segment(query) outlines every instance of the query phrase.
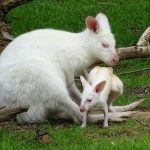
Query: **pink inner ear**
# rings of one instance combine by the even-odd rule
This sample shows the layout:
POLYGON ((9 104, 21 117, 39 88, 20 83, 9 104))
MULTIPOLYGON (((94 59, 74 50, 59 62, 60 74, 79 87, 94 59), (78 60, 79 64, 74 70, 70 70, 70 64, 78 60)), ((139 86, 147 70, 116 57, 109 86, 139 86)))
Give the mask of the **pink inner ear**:
POLYGON ((87 19, 87 26, 89 29, 94 31, 95 32, 97 28, 97 20, 94 18, 89 16, 87 19))
POLYGON ((96 93, 98 93, 102 91, 103 91, 104 87, 105 87, 106 81, 104 81, 100 82, 99 84, 97 84, 95 89, 96 93))
POLYGON ((98 86, 96 86, 96 93, 99 93, 100 91, 100 87, 98 86))

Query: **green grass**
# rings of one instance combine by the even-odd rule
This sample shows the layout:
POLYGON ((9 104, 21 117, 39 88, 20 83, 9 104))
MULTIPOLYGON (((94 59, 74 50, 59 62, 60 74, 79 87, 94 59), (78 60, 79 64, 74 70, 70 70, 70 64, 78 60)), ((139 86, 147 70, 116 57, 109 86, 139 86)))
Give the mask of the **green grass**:
MULTIPOLYGON (((112 30, 115 35, 117 43, 117 47, 119 47, 135 45, 143 32, 149 25, 149 21, 150 15, 149 11, 150 7, 150 2, 145 0, 133 0, 135 1, 127 0, 79 0, 81 1, 73 0, 33 0, 33 1, 12 10, 6 17, 6 19, 11 28, 11 34, 16 36, 34 29, 43 28, 52 28, 74 32, 79 32, 85 28, 85 18, 89 15, 94 16, 99 12, 105 13, 109 18, 112 30)), ((33 126, 25 127, 27 126, 19 127, 15 123, 11 123, 6 127, 0 125, 0 150, 10 150, 19 149, 23 150, 30 149, 58 149, 62 150, 79 149, 86 149, 93 150, 97 149, 110 150, 146 150, 150 149, 150 128, 142 125, 130 119, 128 122, 120 124, 113 124, 107 129, 100 128, 98 124, 94 125, 90 125, 85 129, 80 129, 80 125, 73 125, 72 123, 60 122, 52 122, 39 125, 40 131, 47 131, 52 140, 51 144, 38 143, 35 139, 35 127, 33 126)), ((128 92, 129 89, 136 87, 142 87, 150 84, 150 71, 137 72, 128 74, 121 74, 127 72, 134 71, 150 67, 150 61, 149 57, 144 59, 126 60, 120 62, 114 69, 114 70, 124 82, 125 91, 123 95, 116 100, 115 104, 123 105, 124 104, 128 104, 140 98, 145 98, 145 102, 139 107, 144 108, 150 106, 150 94, 139 94, 132 92, 128 92)), ((80 83, 77 83, 80 88, 80 83)), ((148 126, 150 122, 147 122, 148 126)))
POLYGON ((9 131, 8 129, 4 129, 3 131, 0 131, 1 135, 0 139, 2 143, 0 146, 0 149, 19 149, 23 150, 30 149, 59 149, 61 150, 80 149, 94 150, 96 149, 111 150, 109 149, 116 150, 126 150, 128 149, 133 150, 137 149, 142 150, 146 150, 150 148, 149 141, 150 143, 150 135, 149 133, 150 129, 141 125, 134 121, 129 121, 128 123, 118 124, 114 124, 110 127, 107 129, 103 129, 98 126, 100 125, 91 125, 84 129, 81 129, 80 126, 65 123, 65 124, 62 122, 58 124, 54 123, 48 123, 40 125, 41 132, 42 131, 47 130, 50 138, 51 138, 52 142, 49 144, 43 143, 39 143, 34 139, 35 137, 35 132, 33 126, 27 127, 26 130, 18 130, 18 127, 15 125, 10 125, 9 131), (58 129, 59 125, 64 125, 59 128, 58 129))

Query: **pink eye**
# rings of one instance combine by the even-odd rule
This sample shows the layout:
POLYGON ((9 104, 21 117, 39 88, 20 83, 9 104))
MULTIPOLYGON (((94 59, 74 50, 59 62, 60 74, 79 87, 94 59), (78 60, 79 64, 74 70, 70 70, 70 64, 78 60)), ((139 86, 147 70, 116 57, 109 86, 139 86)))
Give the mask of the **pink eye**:
POLYGON ((89 102, 93 101, 91 99, 87 99, 88 103, 89 102))
POLYGON ((102 45, 104 48, 108 48, 110 46, 106 43, 102 43, 102 45))

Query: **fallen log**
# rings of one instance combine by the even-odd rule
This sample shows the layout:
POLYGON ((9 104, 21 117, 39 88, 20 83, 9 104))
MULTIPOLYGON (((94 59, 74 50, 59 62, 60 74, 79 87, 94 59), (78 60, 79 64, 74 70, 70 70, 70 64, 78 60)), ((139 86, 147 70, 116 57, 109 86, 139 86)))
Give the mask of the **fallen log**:
POLYGON ((6 107, 8 108, 4 107, 1 107, 0 110, 0 122, 8 121, 9 120, 16 117, 16 115, 27 111, 28 109, 29 108, 15 107, 6 107))
POLYGON ((137 46, 135 46, 120 48, 117 49, 117 52, 119 56, 120 60, 128 59, 143 58, 150 57, 150 27, 148 27, 142 35, 136 45, 137 46))
POLYGON ((134 46, 130 47, 118 48, 117 51, 118 55, 120 59, 121 60, 130 59, 143 58, 150 57, 150 45, 148 46, 134 46))

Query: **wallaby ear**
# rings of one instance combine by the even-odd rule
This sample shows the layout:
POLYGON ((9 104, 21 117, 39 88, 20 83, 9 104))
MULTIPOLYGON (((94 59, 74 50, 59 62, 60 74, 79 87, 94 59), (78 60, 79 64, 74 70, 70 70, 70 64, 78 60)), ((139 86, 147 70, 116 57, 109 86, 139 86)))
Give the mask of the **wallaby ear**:
POLYGON ((95 89, 96 93, 98 93, 102 91, 103 91, 104 87, 105 87, 106 81, 104 81, 106 80, 102 81, 96 85, 95 89))
POLYGON ((98 27, 98 23, 96 19, 94 17, 88 16, 86 19, 86 25, 88 29, 94 31, 95 33, 98 27))
POLYGON ((107 29, 105 30, 110 30, 110 27, 108 19, 106 15, 102 13, 99 13, 96 17, 96 19, 99 24, 100 28, 107 29))
POLYGON ((82 84, 83 89, 84 88, 88 86, 89 84, 83 76, 80 76, 80 80, 82 84))

